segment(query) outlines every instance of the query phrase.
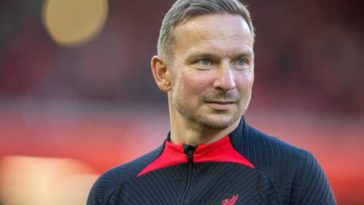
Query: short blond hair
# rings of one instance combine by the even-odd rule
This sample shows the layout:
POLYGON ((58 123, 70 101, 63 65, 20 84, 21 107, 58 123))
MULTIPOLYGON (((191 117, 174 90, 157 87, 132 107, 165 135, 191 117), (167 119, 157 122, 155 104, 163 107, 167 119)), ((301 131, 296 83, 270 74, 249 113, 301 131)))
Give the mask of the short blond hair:
POLYGON ((195 17, 204 15, 225 14, 238 15, 244 18, 248 25, 252 35, 254 39, 255 35, 254 29, 251 18, 250 13, 245 5, 241 2, 237 0, 177 0, 173 5, 168 11, 164 17, 160 30, 158 42, 158 56, 168 56, 173 53, 173 49, 174 39, 173 33, 176 26, 189 20, 195 17))

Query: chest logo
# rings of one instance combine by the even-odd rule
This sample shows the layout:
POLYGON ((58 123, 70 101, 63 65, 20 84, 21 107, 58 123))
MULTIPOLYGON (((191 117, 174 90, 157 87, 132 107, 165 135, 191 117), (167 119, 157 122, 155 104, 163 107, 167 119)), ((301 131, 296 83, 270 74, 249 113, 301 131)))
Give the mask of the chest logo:
POLYGON ((236 194, 234 195, 230 198, 224 199, 221 204, 222 205, 235 205, 239 197, 239 194, 236 194))

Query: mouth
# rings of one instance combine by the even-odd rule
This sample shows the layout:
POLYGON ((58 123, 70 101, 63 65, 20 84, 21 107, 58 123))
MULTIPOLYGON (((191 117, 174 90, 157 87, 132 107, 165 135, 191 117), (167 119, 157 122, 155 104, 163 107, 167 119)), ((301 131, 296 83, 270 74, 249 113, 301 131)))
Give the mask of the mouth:
POLYGON ((207 104, 214 109, 219 110, 228 110, 232 108, 233 108, 233 106, 237 103, 234 101, 206 101, 207 104))
POLYGON ((209 100, 211 99, 206 99, 205 101, 206 103, 210 103, 225 104, 233 104, 237 102, 237 100, 231 99, 227 99, 215 100, 213 99, 209 100))
POLYGON ((223 105, 228 104, 235 104, 235 102, 231 101, 207 101, 208 104, 219 104, 223 105))

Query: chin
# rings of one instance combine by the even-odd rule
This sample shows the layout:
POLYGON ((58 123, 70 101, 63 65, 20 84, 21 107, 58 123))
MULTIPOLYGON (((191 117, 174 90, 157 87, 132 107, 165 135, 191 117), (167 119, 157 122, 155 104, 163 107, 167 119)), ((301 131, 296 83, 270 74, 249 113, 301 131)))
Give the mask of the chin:
POLYGON ((199 118, 196 120, 198 124, 199 124, 203 127, 210 129, 225 129, 231 126, 236 122, 240 120, 240 115, 226 116, 225 116, 218 114, 214 114, 214 116, 207 116, 199 118))

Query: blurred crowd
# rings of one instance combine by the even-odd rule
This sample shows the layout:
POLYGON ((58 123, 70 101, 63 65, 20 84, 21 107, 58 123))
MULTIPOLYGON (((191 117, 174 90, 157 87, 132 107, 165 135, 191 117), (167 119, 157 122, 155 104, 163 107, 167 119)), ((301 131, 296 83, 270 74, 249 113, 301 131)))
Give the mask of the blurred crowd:
MULTIPOLYGON (((149 65, 150 57, 156 53, 156 42, 163 13, 173 1, 169 0, 152 1, 146 0, 136 0, 131 3, 123 0, 110 0, 108 17, 106 23, 98 36, 87 44, 70 47, 58 45, 50 39, 42 22, 42 9, 44 1, 40 0, 31 1, 23 0, 1 0, 0 5, 0 101, 16 101, 33 100, 41 102, 56 100, 73 101, 84 103, 133 103, 137 102, 152 103, 164 102, 164 98, 152 81, 149 65)), ((277 1, 250 0, 246 2, 250 5, 257 33, 256 44, 256 80, 254 98, 256 105, 266 106, 272 103, 276 106, 299 108, 345 115, 356 116, 362 115, 364 111, 364 82, 363 77, 364 71, 361 67, 364 63, 364 27, 363 2, 358 0, 316 0, 294 1, 287 0, 277 1), (280 96, 279 101, 274 96, 280 96)))
MULTIPOLYGON (((86 2, 107 1, 108 5, 107 19, 99 32, 90 41, 72 45, 60 44, 53 40, 44 22, 45 3, 58 0, 0 0, 0 205, 25 204, 84 204, 90 187, 96 177, 94 169, 100 172, 149 149, 160 142, 161 133, 167 132, 168 128, 165 117, 166 111, 166 100, 153 81, 150 69, 150 57, 156 53, 156 45, 160 24, 164 13, 174 1, 170 0, 62 0, 62 2, 86 2), (150 104, 159 106, 151 108, 150 104)), ((253 112, 251 119, 264 130, 273 130, 277 136, 291 136, 286 140, 314 151, 326 169, 339 201, 351 205, 362 204, 364 178, 362 174, 363 167, 359 162, 362 157, 362 124, 364 117, 364 26, 364 2, 359 0, 282 0, 276 1, 246 0, 250 7, 257 34, 255 49, 255 84, 252 102, 248 115, 253 112), (306 112, 312 114, 305 117, 306 112)))

